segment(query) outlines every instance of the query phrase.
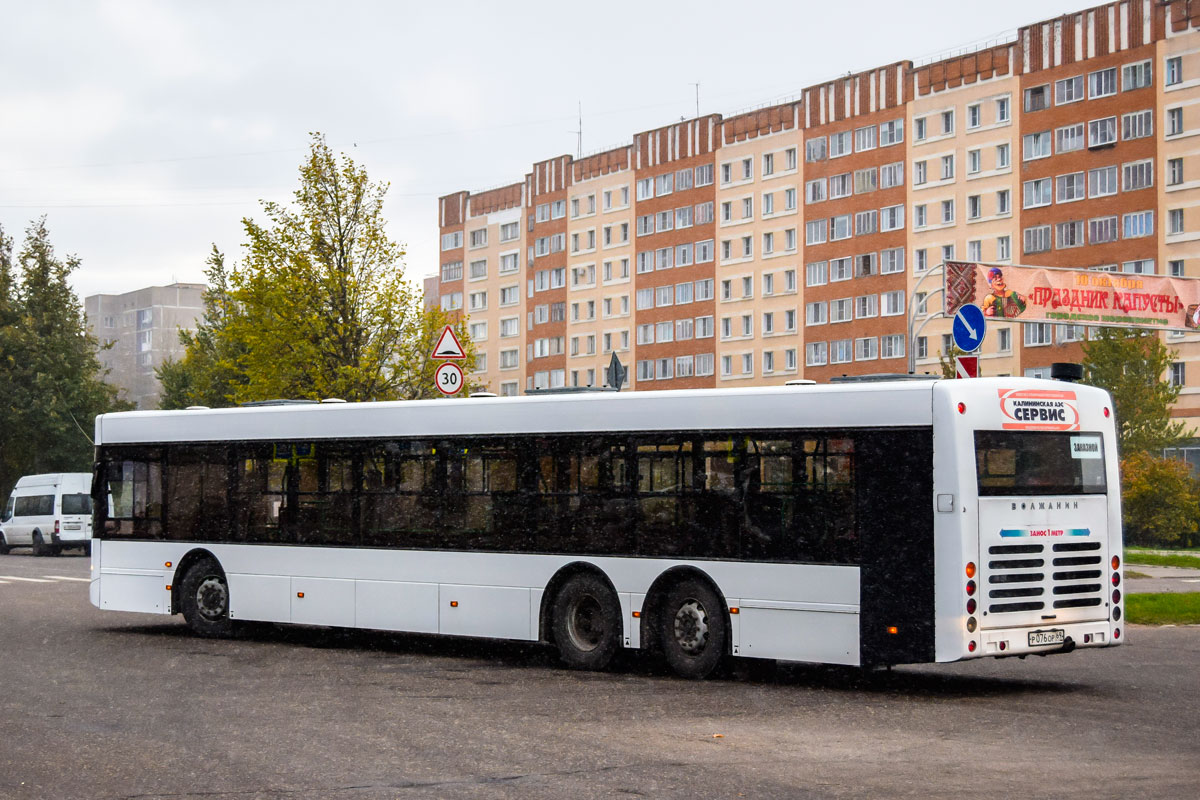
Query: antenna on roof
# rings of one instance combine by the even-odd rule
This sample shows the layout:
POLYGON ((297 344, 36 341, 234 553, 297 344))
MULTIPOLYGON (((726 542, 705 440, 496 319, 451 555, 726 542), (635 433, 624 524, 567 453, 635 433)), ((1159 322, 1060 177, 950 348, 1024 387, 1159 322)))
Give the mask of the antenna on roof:
POLYGON ((695 82, 690 85, 693 85, 695 89, 695 115, 698 119, 700 115, 699 96, 699 90, 700 82, 695 82))
POLYGON ((570 132, 577 134, 577 159, 582 159, 582 112, 581 101, 578 102, 578 129, 570 132))

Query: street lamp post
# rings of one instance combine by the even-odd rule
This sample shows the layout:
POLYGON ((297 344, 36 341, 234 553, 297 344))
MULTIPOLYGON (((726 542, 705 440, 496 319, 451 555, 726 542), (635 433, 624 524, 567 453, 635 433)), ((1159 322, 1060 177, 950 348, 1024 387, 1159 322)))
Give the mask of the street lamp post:
MULTIPOLYGON (((945 317, 944 311, 939 311, 926 317, 914 331, 916 307, 914 301, 917 291, 925 280, 933 275, 942 275, 944 271, 944 264, 927 271, 915 285, 909 298, 907 318, 907 365, 909 374, 915 374, 916 361, 915 337, 932 319, 945 317)), ((945 291, 943 286, 928 294, 925 299, 926 303, 934 296, 945 291)))

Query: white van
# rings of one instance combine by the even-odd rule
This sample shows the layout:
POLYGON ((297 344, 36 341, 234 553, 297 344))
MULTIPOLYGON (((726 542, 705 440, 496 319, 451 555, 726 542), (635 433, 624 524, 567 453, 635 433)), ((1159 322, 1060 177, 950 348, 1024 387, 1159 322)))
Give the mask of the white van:
POLYGON ((0 554, 7 554, 12 547, 30 546, 36 556, 57 555, 67 548, 81 548, 85 554, 90 554, 92 532, 91 473, 55 473, 21 477, 15 486, 0 520, 0 554))

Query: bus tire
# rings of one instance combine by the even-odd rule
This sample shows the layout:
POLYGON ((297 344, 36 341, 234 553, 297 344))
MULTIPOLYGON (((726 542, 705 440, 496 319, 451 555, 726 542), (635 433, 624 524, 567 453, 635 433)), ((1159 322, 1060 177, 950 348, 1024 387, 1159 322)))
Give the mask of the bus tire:
POLYGON ((32 535, 32 553, 34 556, 41 557, 49 556, 51 553, 51 548, 46 544, 40 531, 35 531, 32 535))
POLYGON ((226 577, 218 562, 212 558, 205 557, 199 560, 188 569, 180 586, 180 601, 184 618, 193 632, 202 637, 214 638, 229 637, 232 633, 232 621, 229 615, 229 592, 226 577))
POLYGON ((0 531, 0 555, 5 555, 10 554, 11 548, 8 544, 4 534, 0 531))
POLYGON ((716 669, 726 653, 729 627, 723 603, 706 582, 693 578, 684 578, 669 588, 660 606, 657 636, 665 660, 672 670, 681 677, 692 679, 705 679, 716 669))
POLYGON ((593 574, 583 573, 571 577, 558 592, 553 605, 552 629, 554 640, 563 661, 570 668, 585 670, 601 670, 607 667, 620 647, 622 634, 621 624, 622 618, 619 600, 605 581, 593 574))
POLYGON ((83 555, 90 557, 91 553, 91 542, 85 542, 82 547, 83 555))

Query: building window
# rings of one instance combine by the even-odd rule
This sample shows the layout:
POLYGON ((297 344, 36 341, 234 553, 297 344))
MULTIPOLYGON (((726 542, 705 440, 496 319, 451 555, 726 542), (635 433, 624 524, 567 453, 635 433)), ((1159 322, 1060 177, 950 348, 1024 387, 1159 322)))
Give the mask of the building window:
POLYGON ((1166 66, 1165 75, 1165 85, 1170 86, 1175 85, 1182 82, 1182 68, 1181 57, 1177 56, 1166 59, 1165 66, 1166 66))
POLYGON ((1061 127, 1056 130, 1056 144, 1057 150, 1060 154, 1083 149, 1085 145, 1084 126, 1083 122, 1061 127))
POLYGON ((1088 144, 1089 148, 1101 147, 1114 143, 1117 137, 1117 125, 1116 116, 1090 121, 1088 125, 1088 144))
POLYGON ((1183 108, 1175 108, 1167 109, 1167 128, 1166 135, 1171 136, 1178 135, 1183 133, 1183 108))
POLYGON ((1109 68, 1090 73, 1088 77, 1089 87, 1089 97, 1093 99, 1110 95, 1115 94, 1116 90, 1116 68, 1109 68))
POLYGON ((1024 344, 1027 346, 1039 346, 1052 344, 1052 325, 1048 323, 1028 323, 1023 326, 1024 334, 1024 344))
POLYGON ((1153 217, 1155 213, 1151 210, 1124 214, 1123 219, 1123 239, 1153 236, 1153 217))
POLYGON ((1010 98, 1006 96, 1001 98, 996 99, 996 113, 995 115, 997 124, 1010 121, 1010 98))
POLYGON ((997 260, 1004 261, 1011 259, 1011 238, 1007 235, 997 237, 997 260))
POLYGON ((1043 131, 1024 135, 1023 140, 1024 151, 1023 159, 1026 161, 1051 156, 1053 143, 1051 131, 1043 131))
POLYGON ((1154 182, 1153 159, 1148 159, 1143 161, 1131 162, 1123 165, 1122 171, 1123 175, 1124 191, 1132 191, 1152 187, 1154 182))
POLYGON ((1172 209, 1168 211, 1168 225, 1167 234, 1180 234, 1184 233, 1184 209, 1172 209))
POLYGON ((1184 277, 1185 273, 1184 262, 1183 260, 1172 260, 1168 262, 1168 274, 1172 277, 1184 277))
POLYGON ((1049 225, 1042 225, 1024 229, 1024 252, 1028 254, 1048 251, 1051 247, 1051 229, 1049 225))
POLYGON ((1084 77, 1080 75, 1059 80, 1055 82, 1055 105, 1062 105, 1075 102, 1084 99, 1084 77))
POLYGON ((1029 88, 1024 91, 1024 112, 1033 112, 1045 109, 1049 107, 1049 84, 1029 88))
POLYGON ((1180 387, 1184 386, 1186 382, 1185 377, 1185 364, 1182 362, 1175 362, 1170 365, 1169 376, 1169 384, 1173 387, 1180 387))
POLYGON ((1122 66, 1122 91, 1129 91, 1149 87, 1152 82, 1152 63, 1149 59, 1133 64, 1122 66))

